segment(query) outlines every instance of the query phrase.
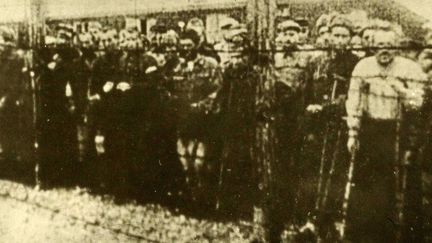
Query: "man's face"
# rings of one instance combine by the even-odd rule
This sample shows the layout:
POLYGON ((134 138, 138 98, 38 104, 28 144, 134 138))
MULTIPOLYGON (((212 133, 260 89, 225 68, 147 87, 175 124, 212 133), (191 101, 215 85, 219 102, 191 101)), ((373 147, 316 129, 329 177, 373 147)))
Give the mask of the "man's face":
POLYGON ((366 29, 363 33, 362 38, 362 42, 363 46, 365 46, 366 47, 371 45, 372 39, 374 35, 374 32, 376 32, 372 29, 366 29))
POLYGON ((279 42, 285 47, 291 47, 296 46, 299 42, 299 32, 295 30, 289 29, 288 29, 279 34, 278 39, 277 37, 277 42, 279 42))
POLYGON ((95 38, 99 38, 101 33, 100 29, 96 27, 90 27, 89 29, 89 33, 95 38))
POLYGON ((70 45, 71 43, 71 39, 65 32, 61 31, 59 31, 59 33, 57 35, 56 42, 57 46, 61 46, 61 47, 70 45))
POLYGON ((386 48, 390 47, 394 47, 396 42, 396 36, 394 32, 377 31, 374 36, 374 47, 380 48, 375 54, 378 62, 380 65, 385 66, 389 65, 393 60, 396 54, 396 50, 386 49, 386 48))
POLYGON ((130 33, 126 36, 126 47, 129 49, 134 49, 138 47, 139 46, 138 43, 138 33, 134 32, 130 33))
POLYGON ((88 49, 91 48, 93 43, 92 44, 91 36, 85 35, 80 35, 79 38, 80 43, 82 48, 88 49))
POLYGON ((327 26, 323 26, 318 29, 318 36, 316 40, 317 47, 318 46, 324 47, 329 45, 330 34, 327 26))
POLYGON ((100 42, 103 48, 107 50, 111 50, 115 49, 117 44, 117 40, 116 36, 108 32, 109 33, 104 33, 101 37, 100 42))
POLYGON ((309 36, 309 27, 307 26, 302 26, 300 30, 299 37, 299 43, 304 44, 308 42, 309 36))
POLYGON ((183 51, 187 51, 188 52, 194 49, 195 47, 195 46, 194 42, 190 39, 181 39, 180 42, 180 46, 183 51))
POLYGON ((244 47, 245 39, 243 35, 239 34, 234 36, 233 36, 230 41, 230 42, 232 45, 234 49, 242 49, 244 47))
POLYGON ((168 43, 163 43, 164 49, 163 49, 166 61, 171 60, 177 59, 178 55, 178 47, 176 43, 174 42, 166 42, 168 43))
POLYGON ((190 39, 180 39, 180 53, 182 57, 188 59, 188 60, 192 60, 195 59, 196 50, 196 46, 194 42, 190 39))
POLYGON ((349 45, 351 37, 351 33, 350 32, 347 28, 338 26, 336 26, 331 29, 331 33, 330 37, 331 43, 335 48, 340 49, 344 49, 349 45))
MULTIPOLYGON (((351 47, 356 48, 362 48, 362 42, 361 37, 357 36, 355 36, 351 39, 350 43, 351 47)), ((365 51, 361 50, 353 50, 352 53, 358 57, 361 58, 365 57, 366 54, 365 51)))
POLYGON ((424 72, 428 74, 428 73, 432 74, 432 49, 425 49, 419 54, 418 61, 422 68, 424 72))

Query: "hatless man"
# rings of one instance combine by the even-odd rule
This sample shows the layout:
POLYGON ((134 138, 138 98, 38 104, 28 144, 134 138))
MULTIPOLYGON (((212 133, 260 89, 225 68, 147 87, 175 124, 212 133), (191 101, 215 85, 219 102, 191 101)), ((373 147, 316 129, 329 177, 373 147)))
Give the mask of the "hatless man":
POLYGON ((404 117, 404 113, 418 110, 423 102, 423 92, 426 82, 426 78, 419 65, 412 61, 398 56, 395 51, 387 48, 397 45, 397 36, 393 30, 376 30, 374 36, 372 44, 380 49, 372 56, 361 60, 356 66, 352 75, 346 106, 348 115, 347 122, 349 130, 348 149, 351 153, 359 151, 354 169, 353 188, 347 189, 352 191, 349 200, 347 232, 348 239, 357 242, 395 242, 398 229, 399 220, 396 205, 396 194, 401 184, 397 179, 399 174, 395 168, 399 168, 400 158, 408 148, 404 146, 406 137, 402 136, 401 125, 410 117, 404 117))

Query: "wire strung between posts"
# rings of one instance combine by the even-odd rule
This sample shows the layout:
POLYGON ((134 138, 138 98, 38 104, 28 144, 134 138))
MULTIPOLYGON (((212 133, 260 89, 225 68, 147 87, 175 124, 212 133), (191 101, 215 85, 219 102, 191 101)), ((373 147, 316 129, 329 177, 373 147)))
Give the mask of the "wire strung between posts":
MULTIPOLYGON (((309 47, 295 49, 291 49, 287 52, 305 52, 328 51, 337 51, 341 50, 346 51, 367 51, 390 50, 406 50, 404 51, 413 50, 419 51, 426 50, 432 50, 432 45, 422 45, 424 46, 410 47, 402 46, 380 47, 349 47, 341 49, 334 48, 330 47, 309 47)), ((257 53, 286 53, 288 50, 266 49, 256 49, 252 48, 250 52, 257 53)), ((41 47, 24 47, 19 49, 26 50, 33 50, 37 51, 44 50, 59 50, 64 48, 45 46, 41 47)), ((151 50, 151 48, 123 48, 117 47, 109 50, 113 50, 130 52, 137 51, 146 52, 151 50)), ((210 50, 220 53, 235 53, 240 54, 245 52, 244 50, 236 51, 230 50, 214 49, 210 50)), ((105 48, 89 48, 88 51, 103 51, 108 50, 105 48)), ((81 48, 77 45, 74 45, 69 48, 81 48)), ((163 51, 160 53, 172 53, 172 51, 163 51)))

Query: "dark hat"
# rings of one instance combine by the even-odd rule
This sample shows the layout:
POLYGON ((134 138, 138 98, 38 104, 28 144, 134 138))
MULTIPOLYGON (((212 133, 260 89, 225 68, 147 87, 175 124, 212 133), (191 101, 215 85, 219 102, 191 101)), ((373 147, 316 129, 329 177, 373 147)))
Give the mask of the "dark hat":
POLYGON ((167 31, 168 27, 167 20, 163 18, 159 18, 161 19, 157 19, 156 23, 150 29, 150 31, 157 33, 165 33, 167 31))
POLYGON ((226 34, 225 37, 226 39, 230 40, 236 36, 243 36, 247 35, 248 32, 246 26, 243 24, 236 24, 238 25, 233 25, 228 29, 226 34))
POLYGON ((62 23, 61 23, 56 26, 57 33, 60 35, 63 35, 69 38, 72 38, 74 33, 74 29, 71 25, 62 23))
POLYGON ((15 42, 16 40, 16 36, 15 31, 11 28, 6 26, 2 26, 1 28, 0 26, 0 34, 2 37, 5 43, 9 43, 10 44, 15 42))
POLYGON ((301 26, 296 22, 292 20, 286 20, 278 24, 277 28, 281 31, 292 30, 299 32, 300 32, 301 28, 301 26))
POLYGON ((187 29, 183 32, 182 32, 179 39, 191 39, 197 46, 200 42, 200 37, 198 33, 195 30, 191 29, 187 29))
POLYGON ((220 28, 223 30, 227 30, 232 28, 232 26, 235 26, 239 24, 240 23, 236 20, 232 18, 228 17, 226 18, 221 21, 220 28))
POLYGON ((352 33, 353 31, 353 26, 351 21, 346 17, 342 15, 337 15, 339 16, 335 16, 331 21, 329 25, 330 30, 335 27, 343 27, 347 29, 352 33))
POLYGON ((309 25, 309 21, 305 18, 298 18, 294 20, 296 21, 294 22, 296 22, 302 27, 310 26, 309 25))
POLYGON ((410 48, 419 49, 422 47, 422 43, 420 41, 412 39, 407 37, 408 38, 404 38, 400 41, 400 45, 404 47, 410 48))

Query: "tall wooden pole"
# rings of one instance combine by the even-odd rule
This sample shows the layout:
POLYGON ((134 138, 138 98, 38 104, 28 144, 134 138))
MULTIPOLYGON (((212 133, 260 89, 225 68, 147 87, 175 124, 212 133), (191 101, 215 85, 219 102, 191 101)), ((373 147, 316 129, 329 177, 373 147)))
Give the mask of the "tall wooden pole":
POLYGON ((29 8, 30 15, 28 20, 28 24, 29 46, 30 47, 29 54, 29 65, 32 94, 33 118, 34 144, 34 150, 33 155, 35 167, 35 183, 38 189, 41 185, 40 174, 39 145, 39 138, 38 120, 39 114, 38 103, 38 86, 39 88, 38 80, 36 76, 36 53, 39 48, 43 46, 44 42, 45 28, 45 0, 29 0, 29 8))
POLYGON ((32 48, 37 47, 39 47, 43 45, 45 28, 45 20, 46 10, 45 6, 46 6, 45 0, 29 0, 30 16, 28 20, 29 24, 29 35, 30 45, 32 48))
POLYGON ((273 121, 271 112, 275 97, 274 82, 273 74, 270 62, 274 57, 271 51, 275 37, 275 17, 277 9, 276 0, 249 0, 247 6, 247 23, 250 35, 250 39, 253 45, 259 52, 261 60, 266 60, 268 61, 259 62, 257 67, 261 75, 256 88, 256 115, 257 119, 256 128, 255 154, 254 158, 257 169, 258 189, 257 187, 258 199, 255 203, 254 210, 254 220, 257 238, 261 242, 270 242, 268 227, 269 223, 268 211, 273 197, 272 182, 272 174, 275 163, 275 138, 273 121))

